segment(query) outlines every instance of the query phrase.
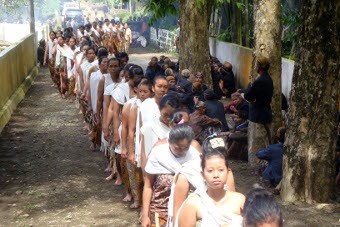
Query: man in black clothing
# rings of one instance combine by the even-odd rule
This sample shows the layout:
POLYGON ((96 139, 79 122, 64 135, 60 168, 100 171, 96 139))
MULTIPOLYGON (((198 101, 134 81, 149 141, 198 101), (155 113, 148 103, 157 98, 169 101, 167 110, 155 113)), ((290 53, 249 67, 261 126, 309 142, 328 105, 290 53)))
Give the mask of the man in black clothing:
POLYGON ((221 132, 225 132, 229 130, 224 112, 224 107, 222 103, 217 100, 215 94, 212 90, 208 89, 204 91, 205 104, 206 108, 206 115, 211 118, 217 118, 222 124, 221 132))
POLYGON ((222 92, 224 96, 230 98, 232 93, 233 94, 236 90, 235 85, 235 81, 234 74, 232 70, 232 66, 231 63, 227 62, 224 62, 223 66, 220 69, 221 81, 220 79, 219 85, 222 92))
POLYGON ((257 58, 256 68, 257 66, 257 71, 260 75, 248 89, 244 92, 244 98, 250 103, 249 114, 248 141, 248 159, 251 165, 255 166, 259 163, 256 159, 255 152, 260 149, 267 147, 271 142, 271 124, 273 116, 272 117, 271 102, 274 88, 273 86, 273 82, 268 72, 270 65, 268 58, 261 56, 257 58))

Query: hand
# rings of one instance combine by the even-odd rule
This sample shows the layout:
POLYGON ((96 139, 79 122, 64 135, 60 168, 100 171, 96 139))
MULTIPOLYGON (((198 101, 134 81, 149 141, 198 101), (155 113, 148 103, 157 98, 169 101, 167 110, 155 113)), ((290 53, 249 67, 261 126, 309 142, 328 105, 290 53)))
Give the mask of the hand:
POLYGON ((121 156, 123 158, 127 158, 128 156, 128 152, 126 148, 124 149, 122 149, 121 156))
POLYGON ((128 155, 128 159, 130 163, 130 164, 135 165, 136 165, 135 154, 131 152, 130 151, 128 155))
POLYGON ((113 143, 114 147, 118 146, 120 142, 119 133, 117 132, 115 133, 114 134, 113 139, 113 143))
POLYGON ((196 96, 195 95, 193 99, 194 103, 195 103, 199 101, 198 97, 196 96))
POLYGON ((234 108, 236 107, 232 105, 231 107, 230 105, 230 110, 235 113, 238 112, 236 108, 234 108))
POLYGON ((104 126, 103 125, 103 130, 102 128, 104 135, 104 139, 109 142, 110 142, 110 135, 108 127, 104 126))
POLYGON ((81 97, 81 99, 85 100, 85 94, 82 94, 81 97))
POLYGON ((76 84, 73 92, 76 94, 78 93, 77 85, 76 84))
POLYGON ((150 227, 151 226, 151 222, 149 217, 147 216, 143 216, 142 219, 142 227, 150 227))

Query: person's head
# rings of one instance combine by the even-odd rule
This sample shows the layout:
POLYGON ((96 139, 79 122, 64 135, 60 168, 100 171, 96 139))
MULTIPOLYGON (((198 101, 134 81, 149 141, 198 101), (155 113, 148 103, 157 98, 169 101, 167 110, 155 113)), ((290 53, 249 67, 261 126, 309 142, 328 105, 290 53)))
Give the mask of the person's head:
POLYGON ((177 109, 179 105, 179 101, 177 97, 174 95, 169 94, 164 96, 161 98, 159 107, 160 113, 160 121, 165 124, 165 125, 170 126, 171 120, 171 116, 173 112, 177 109))
POLYGON ((172 154, 176 157, 181 157, 185 156, 190 147, 190 145, 194 137, 194 133, 191 127, 187 125, 183 124, 179 124, 172 128, 169 134, 169 138, 168 140, 172 154))
POLYGON ((197 101, 195 104, 195 110, 202 114, 205 114, 206 110, 206 106, 204 102, 202 101, 197 101))
POLYGON ((124 23, 124 27, 126 30, 129 26, 128 25, 128 23, 124 23))
POLYGON ((98 27, 101 28, 102 28, 103 24, 103 22, 102 21, 98 21, 98 27))
POLYGON ((214 100, 216 96, 213 90, 209 89, 206 89, 204 92, 204 98, 207 100, 214 100))
POLYGON ((58 45, 63 46, 65 42, 65 40, 63 36, 59 36, 57 40, 58 40, 58 45))
POLYGON ((108 56, 108 52, 106 48, 102 46, 100 46, 99 48, 98 46, 97 53, 97 57, 99 58, 105 56, 107 57, 108 56))
POLYGON ((107 73, 108 64, 108 60, 107 56, 103 56, 98 59, 99 68, 102 73, 107 73))
POLYGON ((154 78, 153 87, 152 87, 154 94, 154 96, 155 98, 160 100, 167 92, 168 90, 168 84, 167 80, 160 76, 158 76, 154 78))
POLYGON ((50 39, 53 41, 56 37, 56 33, 53 31, 52 30, 49 34, 50 39))
POLYGON ((175 77, 172 75, 170 75, 166 77, 166 79, 168 82, 168 87, 171 88, 175 87, 176 83, 175 77))
POLYGON ((259 56, 257 59, 256 64, 258 74, 259 73, 266 71, 268 71, 268 70, 270 67, 269 59, 268 58, 263 56, 259 56))
POLYGON ((283 221, 281 209, 277 202, 275 200, 271 193, 266 190, 258 187, 253 189, 247 193, 246 198, 243 209, 243 226, 248 227, 283 227, 283 221))
POLYGON ((278 141, 278 142, 283 143, 284 143, 285 139, 286 128, 284 127, 280 127, 277 131, 275 136, 278 141))
POLYGON ((76 39, 74 37, 70 37, 72 38, 69 38, 69 46, 72 48, 74 48, 76 44, 76 39))
POLYGON ((89 32, 91 28, 91 24, 87 24, 85 25, 85 29, 88 33, 89 32))
POLYGON ((236 92, 237 93, 233 93, 231 96, 231 98, 235 105, 237 106, 242 103, 243 99, 242 95, 241 94, 236 92))
POLYGON ((107 63, 108 67, 108 72, 111 73, 109 74, 115 78, 114 82, 115 81, 116 83, 117 79, 118 81, 119 75, 120 70, 119 63, 118 59, 117 59, 113 57, 114 58, 110 58, 107 63))
POLYGON ((139 91, 138 97, 142 102, 146 99, 152 96, 153 95, 152 88, 152 83, 150 82, 151 81, 145 80, 140 83, 138 93, 139 91))
POLYGON ((92 23, 92 27, 95 29, 97 29, 97 22, 95 21, 93 22, 92 23))
POLYGON ((80 26, 78 27, 80 28, 78 28, 81 33, 84 34, 85 27, 82 25, 80 26))
POLYGON ((56 38, 61 37, 63 33, 61 30, 58 30, 56 33, 56 38))
POLYGON ((232 72, 232 65, 228 62, 224 62, 224 63, 220 69, 220 72, 222 76, 230 76, 232 72))
POLYGON ((200 82, 202 85, 203 81, 203 74, 201 72, 197 72, 195 76, 194 82, 200 82))
POLYGON ((243 111, 240 111, 236 114, 235 115, 233 119, 234 121, 236 126, 237 126, 245 122, 248 118, 248 113, 243 111))
POLYGON ((120 67, 123 68, 124 68, 127 63, 128 65, 129 58, 127 53, 125 52, 120 52, 116 54, 115 57, 119 60, 120 64, 120 67))
POLYGON ((41 39, 39 42, 39 47, 45 47, 46 43, 45 39, 41 39))
POLYGON ((153 67, 157 66, 158 60, 158 58, 156 57, 152 57, 149 64, 152 68, 153 67))
POLYGON ((104 21, 107 26, 110 24, 109 18, 108 20, 106 17, 105 21, 104 21))
POLYGON ((181 73, 181 76, 187 79, 190 77, 190 71, 187 69, 183 69, 181 73))
POLYGON ((190 118, 189 112, 185 111, 180 108, 174 111, 171 116, 171 127, 173 127, 180 124, 185 124, 189 122, 190 118))
POLYGON ((220 152, 226 156, 227 157, 230 155, 226 152, 228 151, 227 147, 227 143, 226 138, 225 138, 222 136, 218 136, 217 133, 211 132, 211 135, 206 138, 203 142, 202 144, 202 148, 205 152, 206 153, 213 152, 211 151, 216 150, 220 152))
POLYGON ((86 57, 89 62, 93 62, 94 61, 96 57, 95 50, 93 47, 89 47, 89 49, 87 49, 86 53, 86 57))
POLYGON ((84 54, 86 54, 86 52, 90 47, 90 43, 86 42, 82 42, 84 43, 81 43, 81 47, 80 50, 83 51, 84 54))
POLYGON ((204 150, 203 149, 203 154, 201 163, 202 171, 202 175, 208 190, 224 190, 224 188, 227 182, 228 174, 228 165, 226 157, 219 151, 215 149, 212 149, 214 150, 208 152, 204 150))
POLYGON ((163 55, 162 54, 159 58, 159 62, 164 62, 165 56, 163 55))

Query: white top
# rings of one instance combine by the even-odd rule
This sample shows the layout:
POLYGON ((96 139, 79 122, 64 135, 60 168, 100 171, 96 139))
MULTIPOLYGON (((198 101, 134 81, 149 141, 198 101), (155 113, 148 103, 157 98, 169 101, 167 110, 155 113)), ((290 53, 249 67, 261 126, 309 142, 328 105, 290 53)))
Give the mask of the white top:
POLYGON ((109 73, 105 73, 107 74, 104 74, 104 79, 105 77, 104 82, 104 89, 111 84, 114 83, 112 79, 110 74, 109 73))
POLYGON ((54 44, 53 40, 49 39, 48 44, 48 46, 49 50, 48 48, 49 59, 52 59, 53 55, 52 57, 52 51, 54 44))
POLYGON ((140 133, 142 133, 144 137, 144 149, 146 157, 148 157, 151 151, 154 146, 158 141, 163 139, 168 138, 169 132, 170 132, 170 128, 164 124, 159 121, 159 119, 158 119, 143 125, 140 129, 140 133))
POLYGON ((97 105, 98 95, 98 86, 100 81, 103 76, 103 75, 100 70, 97 71, 92 73, 90 77, 90 85, 91 99, 92 109, 94 114, 98 113, 97 112, 97 108, 96 110, 97 105))
POLYGON ((141 105, 140 110, 142 122, 142 126, 143 125, 150 123, 152 124, 153 122, 158 121, 159 121, 160 115, 160 111, 158 106, 154 98, 147 98, 141 105))
POLYGON ((117 88, 112 91, 111 94, 112 98, 114 98, 118 104, 123 105, 130 99, 130 87, 128 83, 128 82, 124 83, 120 83, 117 87, 117 88))
POLYGON ((71 78, 74 73, 73 69, 74 63, 72 67, 72 63, 74 58, 74 51, 69 47, 65 52, 66 62, 67 66, 66 64, 68 78, 71 78))

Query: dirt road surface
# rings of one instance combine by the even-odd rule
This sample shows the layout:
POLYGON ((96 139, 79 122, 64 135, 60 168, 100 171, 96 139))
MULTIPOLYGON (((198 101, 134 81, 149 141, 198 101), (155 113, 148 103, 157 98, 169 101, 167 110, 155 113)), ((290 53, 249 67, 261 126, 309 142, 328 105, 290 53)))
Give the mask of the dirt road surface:
MULTIPOLYGON (((74 104, 60 98, 56 90, 51 87, 51 80, 46 69, 41 69, 33 85, 12 116, 11 120, 2 133, 0 139, 0 226, 120 226, 138 226, 138 211, 133 211, 128 208, 128 204, 121 201, 123 197, 123 186, 114 186, 113 182, 104 181, 107 175, 104 171, 106 163, 102 153, 90 151, 87 133, 83 128, 82 120, 74 104)), ((339 219, 340 217, 333 204, 317 205, 283 205, 283 212, 287 226, 333 226, 340 224, 339 219)), ((251 174, 247 164, 239 161, 232 161, 231 166, 235 175, 237 189, 244 193, 248 191, 254 183, 258 182, 258 178, 251 174)), ((130 62, 142 65, 144 69, 152 56, 160 56, 162 53, 145 53, 150 50, 138 50, 130 56, 130 62)), ((175 55, 169 58, 175 59, 175 55)))

